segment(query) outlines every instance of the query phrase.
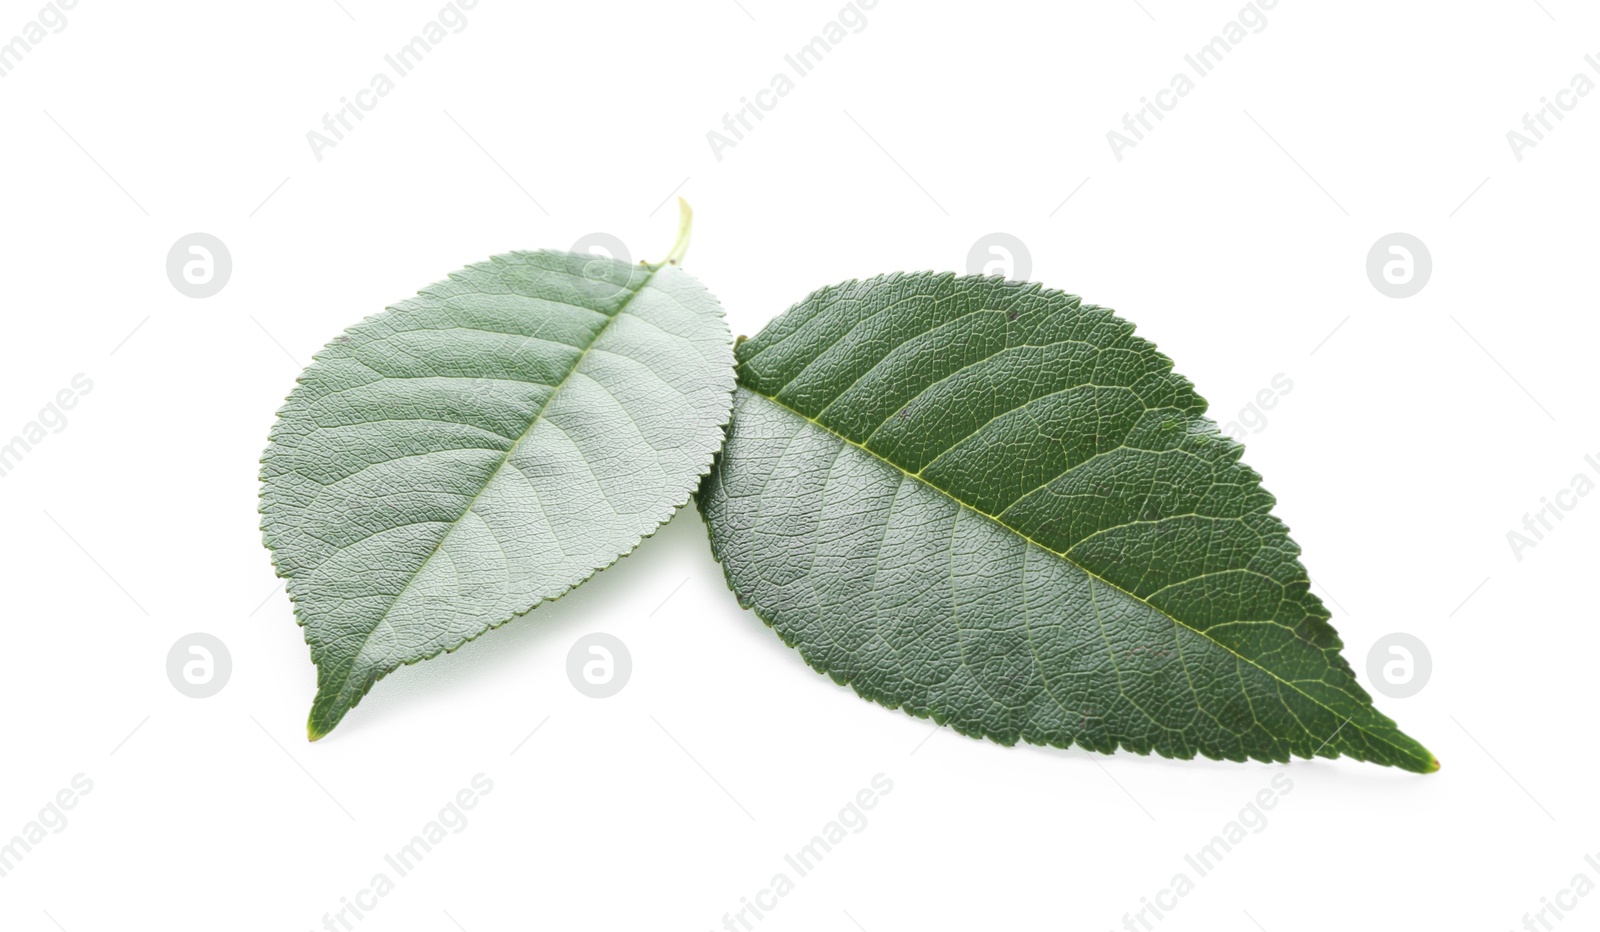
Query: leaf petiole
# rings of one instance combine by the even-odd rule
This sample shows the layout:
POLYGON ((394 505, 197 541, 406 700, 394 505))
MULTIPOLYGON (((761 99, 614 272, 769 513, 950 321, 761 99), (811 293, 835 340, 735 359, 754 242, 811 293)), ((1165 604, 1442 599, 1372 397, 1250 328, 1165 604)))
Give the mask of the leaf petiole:
POLYGON ((689 247, 693 218, 693 210, 683 198, 679 196, 678 200, 680 217, 679 228, 677 238, 669 254, 660 262, 651 267, 657 269, 665 265, 680 265, 689 247))

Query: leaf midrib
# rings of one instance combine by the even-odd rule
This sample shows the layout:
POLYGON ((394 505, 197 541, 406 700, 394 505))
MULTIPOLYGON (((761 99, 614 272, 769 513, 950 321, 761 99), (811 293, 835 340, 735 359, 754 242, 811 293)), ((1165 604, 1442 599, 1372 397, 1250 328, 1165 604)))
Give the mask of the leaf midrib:
POLYGON ((450 522, 438 545, 419 565, 385 609, 383 615, 373 623, 352 655, 351 664, 340 684, 340 692, 349 686, 360 658, 371 638, 386 622, 393 609, 402 599, 422 572, 435 558, 443 544, 471 511, 483 494, 494 482, 522 441, 528 437, 542 420, 545 412, 594 346, 614 322, 625 313, 632 303, 648 286, 661 266, 648 266, 649 272, 628 297, 595 333, 579 353, 561 380, 554 385, 550 394, 530 419, 527 427, 507 448, 500 461, 458 516, 450 522))
MULTIPOLYGON (((1188 630, 1262 672, 1347 724, 1353 718, 1333 708, 1274 672, 1134 593, 1085 567, 1065 553, 1038 541, 996 517, 962 500, 946 490, 812 417, 761 391, 741 386, 746 391, 813 425, 843 442, 863 451, 874 459, 891 467, 906 477, 944 496, 959 506, 1001 527, 1032 545, 1056 556, 1091 578, 1147 607, 1176 625, 1188 630)), ((1414 751, 1356 723, 1357 730, 1413 759, 1420 759, 1414 751)), ((1339 733, 1337 728, 1334 735, 1323 743, 1323 748, 1339 733)))

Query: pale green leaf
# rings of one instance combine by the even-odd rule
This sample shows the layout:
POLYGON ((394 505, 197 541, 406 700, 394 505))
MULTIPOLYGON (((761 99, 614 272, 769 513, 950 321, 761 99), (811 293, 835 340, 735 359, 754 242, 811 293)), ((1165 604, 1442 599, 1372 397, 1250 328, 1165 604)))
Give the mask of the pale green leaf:
POLYGON ((562 593, 629 552, 688 500, 721 442, 732 390, 730 338, 719 304, 703 286, 672 264, 652 268, 578 253, 510 253, 470 267, 344 332, 318 354, 283 407, 262 462, 262 527, 318 667, 318 689, 307 727, 313 739, 327 733, 388 671, 450 650, 562 593))

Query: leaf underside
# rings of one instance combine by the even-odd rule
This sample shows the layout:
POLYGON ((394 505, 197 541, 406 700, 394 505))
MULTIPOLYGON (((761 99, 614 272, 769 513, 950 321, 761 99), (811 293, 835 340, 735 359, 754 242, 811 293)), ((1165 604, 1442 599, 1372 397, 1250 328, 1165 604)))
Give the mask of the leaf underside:
POLYGON ((651 268, 583 254, 536 252, 500 256, 467 268, 348 330, 318 354, 283 407, 262 462, 262 528, 318 667, 318 689, 307 728, 313 740, 328 732, 388 671, 450 650, 568 590, 632 550, 690 497, 721 442, 733 391, 729 334, 719 304, 698 282, 675 267, 651 268))
POLYGON ((1342 646, 1258 475, 1238 460, 1243 449, 1203 416, 1207 404, 1132 325, 1071 295, 1001 279, 922 273, 893 275, 821 289, 736 348, 739 382, 726 444, 699 495, 714 549, 735 594, 814 667, 873 701, 1000 742, 1235 760, 1344 755, 1419 772, 1438 769, 1434 756, 1373 708, 1339 651, 1342 646))

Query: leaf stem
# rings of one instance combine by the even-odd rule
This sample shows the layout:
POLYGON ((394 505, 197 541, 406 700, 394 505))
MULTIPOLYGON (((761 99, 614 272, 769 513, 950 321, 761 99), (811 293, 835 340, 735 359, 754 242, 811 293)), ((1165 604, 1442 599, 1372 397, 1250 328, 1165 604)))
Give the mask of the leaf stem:
POLYGON ((683 198, 679 196, 678 201, 680 218, 677 239, 668 255, 653 267, 658 268, 665 265, 680 265, 689 247, 693 218, 693 210, 683 198))

